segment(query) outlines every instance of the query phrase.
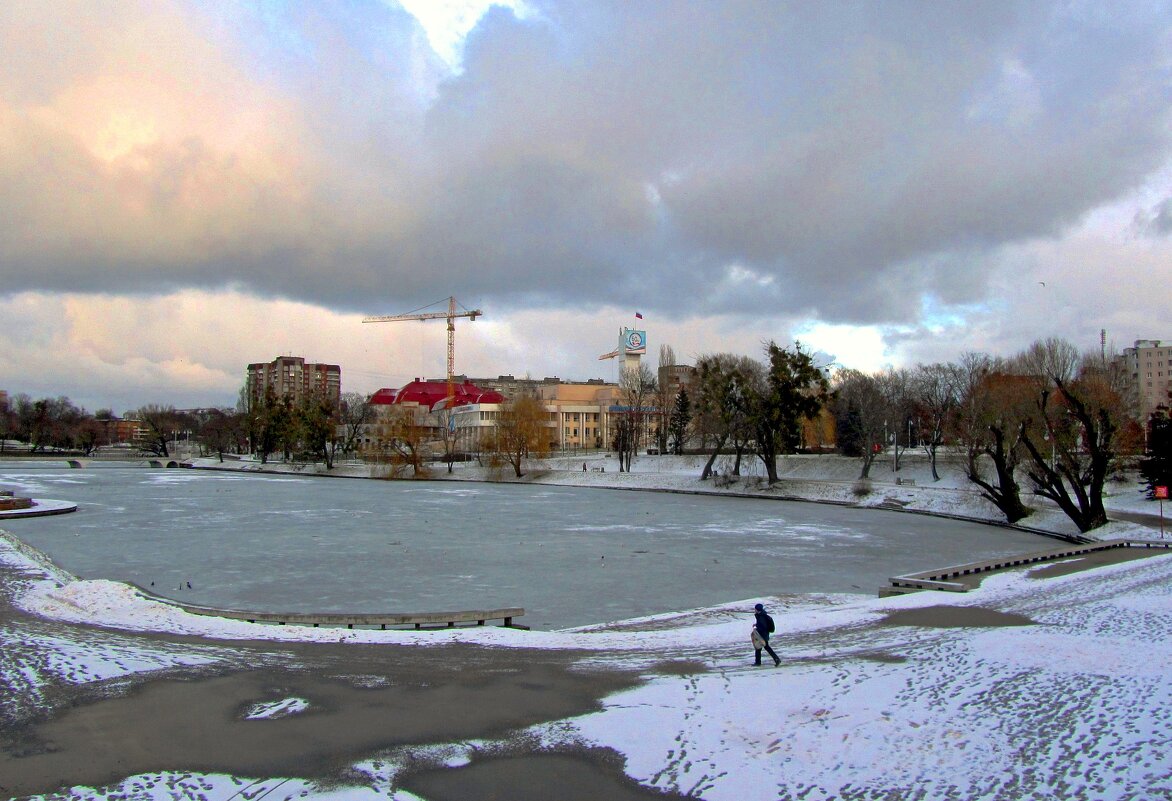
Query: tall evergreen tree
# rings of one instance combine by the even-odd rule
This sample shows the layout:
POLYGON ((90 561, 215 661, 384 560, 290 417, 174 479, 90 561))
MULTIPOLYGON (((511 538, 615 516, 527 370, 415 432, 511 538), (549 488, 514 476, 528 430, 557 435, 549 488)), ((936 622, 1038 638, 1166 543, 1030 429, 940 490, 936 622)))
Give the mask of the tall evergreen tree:
POLYGON ((668 430, 672 439, 672 452, 676 455, 682 455, 684 443, 687 437, 687 431, 691 421, 691 405, 686 390, 681 388, 675 399, 674 405, 669 419, 668 430))
POLYGON ((1160 406, 1151 416, 1148 423, 1147 449, 1145 458, 1141 461, 1139 471, 1142 481, 1147 486, 1146 494, 1149 499, 1155 499, 1154 488, 1158 486, 1172 486, 1172 414, 1167 406, 1160 406))

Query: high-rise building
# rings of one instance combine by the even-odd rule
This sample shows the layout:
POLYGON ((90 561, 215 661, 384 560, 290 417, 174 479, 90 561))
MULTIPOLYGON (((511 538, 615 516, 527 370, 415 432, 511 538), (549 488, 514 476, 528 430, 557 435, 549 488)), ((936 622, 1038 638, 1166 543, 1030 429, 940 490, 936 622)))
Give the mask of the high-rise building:
POLYGON ((1124 363, 1136 389, 1141 422, 1146 421, 1155 408, 1162 404, 1169 404, 1169 393, 1172 389, 1172 342, 1165 342, 1161 340, 1136 340, 1134 347, 1125 348, 1120 358, 1124 363))
POLYGON ((337 406, 340 402, 341 392, 341 373, 339 365, 308 363, 301 357, 286 356, 276 358, 272 362, 248 364, 246 386, 250 406, 263 398, 269 386, 277 396, 291 396, 295 403, 311 393, 320 393, 337 406))
MULTIPOLYGON (((658 381, 666 398, 673 399, 684 389, 689 395, 696 395, 695 386, 698 378, 697 369, 692 365, 676 364, 672 365, 660 365, 658 369, 658 381)), ((693 404, 697 398, 693 397, 693 404)))

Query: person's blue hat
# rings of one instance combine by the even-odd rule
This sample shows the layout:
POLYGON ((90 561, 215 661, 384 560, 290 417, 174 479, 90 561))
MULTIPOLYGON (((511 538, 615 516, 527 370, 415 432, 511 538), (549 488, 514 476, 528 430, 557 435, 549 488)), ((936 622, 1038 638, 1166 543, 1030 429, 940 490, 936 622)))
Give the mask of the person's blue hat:
POLYGON ((759 611, 763 611, 764 607, 761 603, 757 603, 755 606, 755 610, 759 611))

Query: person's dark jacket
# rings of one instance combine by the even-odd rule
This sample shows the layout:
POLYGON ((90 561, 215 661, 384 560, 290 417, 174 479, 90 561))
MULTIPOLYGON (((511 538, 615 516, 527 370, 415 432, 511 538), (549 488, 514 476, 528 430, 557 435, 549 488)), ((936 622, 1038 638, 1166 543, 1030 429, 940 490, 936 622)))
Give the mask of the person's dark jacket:
POLYGON ((765 611, 755 612, 755 627, 757 631, 764 640, 768 641, 771 632, 775 630, 774 622, 771 616, 765 611))

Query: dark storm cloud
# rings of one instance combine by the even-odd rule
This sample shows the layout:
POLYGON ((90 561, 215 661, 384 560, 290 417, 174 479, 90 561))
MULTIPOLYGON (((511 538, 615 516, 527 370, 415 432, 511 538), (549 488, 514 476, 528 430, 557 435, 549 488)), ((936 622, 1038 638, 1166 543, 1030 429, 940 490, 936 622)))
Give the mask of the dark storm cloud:
POLYGON ((479 303, 618 304, 671 310, 673 314, 813 312, 831 321, 882 322, 920 313, 922 292, 958 303, 981 297, 981 256, 1009 243, 1057 233, 1090 210, 1133 187, 1167 158, 1168 77, 1162 49, 1169 36, 1169 13, 1155 6, 1100 8, 1076 3, 858 4, 547 2, 523 21, 495 8, 469 37, 463 73, 444 80, 408 15, 374 5, 359 12, 286 15, 277 21, 236 19, 224 45, 235 68, 256 83, 233 102, 258 97, 288 117, 266 128, 259 158, 240 140, 216 143, 214 131, 147 146, 136 174, 98 165, 67 135, 47 139, 27 109, 32 90, 8 91, 0 111, 26 125, 21 154, 0 164, 22 195, 0 200, 0 256, 9 288, 118 288, 239 283, 260 292, 361 309, 406 308, 454 293, 479 303), (37 170, 48 162, 64 180, 37 183, 37 170))

